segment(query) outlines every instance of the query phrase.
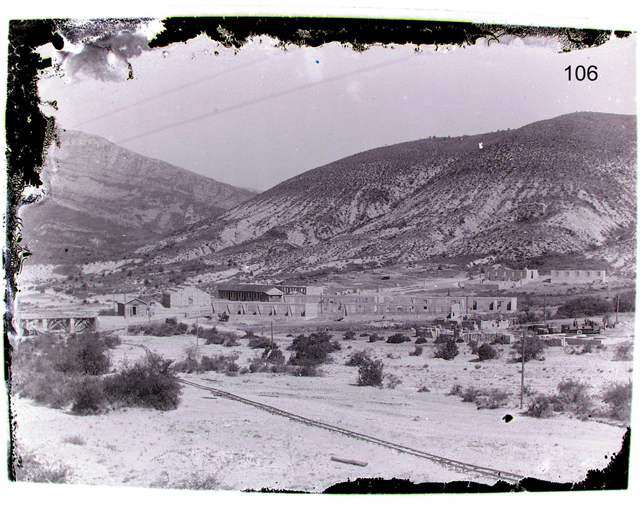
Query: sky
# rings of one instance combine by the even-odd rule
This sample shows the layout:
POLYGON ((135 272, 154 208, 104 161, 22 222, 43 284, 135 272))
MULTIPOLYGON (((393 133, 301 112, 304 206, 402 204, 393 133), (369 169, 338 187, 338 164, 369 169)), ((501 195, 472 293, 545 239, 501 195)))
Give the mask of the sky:
MULTIPOLYGON (((580 110, 629 114, 636 113, 635 56, 636 35, 626 39, 614 39, 600 47, 562 54, 557 40, 537 38, 506 38, 498 42, 482 40, 468 47, 398 46, 374 46, 361 53, 334 43, 317 48, 290 46, 283 48, 269 38, 255 39, 237 52, 203 37, 146 52, 137 36, 120 41, 124 56, 111 55, 108 61, 66 44, 67 57, 58 70, 46 73, 38 80, 42 102, 56 100, 58 111, 43 105, 43 112, 56 117, 59 126, 99 135, 125 148, 229 184, 262 191, 303 172, 353 154, 376 147, 434 136, 468 135, 521 127, 529 123, 580 110), (598 77, 595 81, 568 79, 567 66, 597 66, 598 77), (134 78, 127 80, 129 62, 134 78)), ((61 61, 61 55, 45 47, 42 51, 61 61)))

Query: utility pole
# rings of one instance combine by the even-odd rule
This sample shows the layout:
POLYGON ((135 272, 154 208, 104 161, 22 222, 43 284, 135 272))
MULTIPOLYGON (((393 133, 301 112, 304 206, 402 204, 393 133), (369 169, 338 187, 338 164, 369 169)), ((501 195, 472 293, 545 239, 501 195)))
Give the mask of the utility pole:
POLYGON ((621 293, 617 292, 617 296, 616 311, 615 321, 615 325, 618 324, 618 320, 619 304, 619 300, 620 294, 621 293))
POLYGON ((274 342, 273 325, 273 321, 270 322, 271 336, 271 345, 272 347, 274 346, 274 342))
POLYGON ((524 384, 525 351, 526 335, 526 334, 524 330, 523 334, 522 345, 522 365, 521 380, 520 403, 520 409, 523 409, 524 384))

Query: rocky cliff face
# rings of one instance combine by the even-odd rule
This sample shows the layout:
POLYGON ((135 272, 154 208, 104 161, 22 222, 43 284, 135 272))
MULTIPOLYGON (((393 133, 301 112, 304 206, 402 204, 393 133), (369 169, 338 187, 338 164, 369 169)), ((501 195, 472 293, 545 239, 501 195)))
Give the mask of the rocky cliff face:
POLYGON ((24 223, 23 236, 32 254, 31 261, 46 263, 65 263, 124 257, 136 248, 164 236, 185 225, 204 219, 211 219, 249 199, 256 194, 190 172, 160 161, 147 158, 117 146, 102 138, 77 131, 67 130, 59 133, 59 146, 51 148, 42 173, 45 195, 43 199, 32 205, 25 206, 19 211, 24 223))
POLYGON ((425 139, 367 151, 313 170, 284 182, 225 213, 222 217, 201 222, 157 244, 151 244, 139 252, 161 262, 203 258, 223 261, 230 257, 243 263, 262 262, 273 269, 294 268, 359 258, 410 261, 437 255, 494 254, 513 259, 556 253, 584 252, 604 247, 614 247, 636 234, 636 117, 594 113, 577 113, 531 124, 519 129, 472 136, 425 139))

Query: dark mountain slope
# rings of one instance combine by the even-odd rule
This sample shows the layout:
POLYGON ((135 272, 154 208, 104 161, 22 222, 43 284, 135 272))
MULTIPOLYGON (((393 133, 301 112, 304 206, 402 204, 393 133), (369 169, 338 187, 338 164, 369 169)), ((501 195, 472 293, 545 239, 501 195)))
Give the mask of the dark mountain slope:
POLYGON ((190 223, 216 216, 250 198, 255 194, 184 170, 160 161, 147 158, 117 146, 102 138, 76 131, 68 130, 60 133, 60 147, 52 147, 42 174, 46 192, 44 199, 19 210, 24 224, 23 236, 34 255, 29 259, 34 262, 65 263, 124 257, 134 249, 168 234, 190 223))

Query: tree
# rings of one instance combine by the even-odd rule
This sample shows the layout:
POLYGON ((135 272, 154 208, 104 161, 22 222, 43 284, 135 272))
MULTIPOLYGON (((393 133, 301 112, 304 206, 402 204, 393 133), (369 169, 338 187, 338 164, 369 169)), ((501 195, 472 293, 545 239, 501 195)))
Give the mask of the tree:
POLYGON ((449 339, 435 354, 435 358, 441 358, 447 360, 453 360, 457 356, 459 351, 458 347, 453 339, 449 339))

